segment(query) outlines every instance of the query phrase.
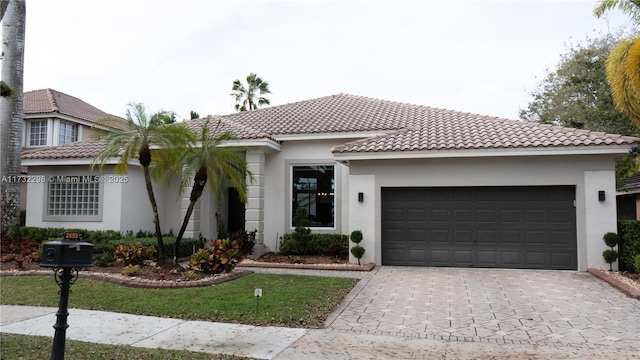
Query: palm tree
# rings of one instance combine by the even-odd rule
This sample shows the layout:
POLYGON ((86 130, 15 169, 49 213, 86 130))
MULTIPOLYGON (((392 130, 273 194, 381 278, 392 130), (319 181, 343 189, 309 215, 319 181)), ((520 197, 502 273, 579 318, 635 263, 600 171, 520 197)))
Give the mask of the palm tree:
MULTIPOLYGON (((150 201, 154 217, 155 233, 157 239, 159 258, 164 260, 165 254, 156 200, 153 189, 150 172, 150 166, 152 162, 152 147, 171 149, 183 147, 193 139, 190 131, 180 124, 170 126, 158 121, 153 121, 157 115, 147 116, 144 106, 140 103, 130 103, 126 113, 127 129, 121 132, 112 132, 100 134, 97 138, 106 141, 106 147, 93 159, 92 168, 97 164, 101 169, 107 160, 115 155, 121 155, 115 170, 119 173, 125 173, 131 160, 137 159, 142 167, 148 196, 150 201)), ((105 119, 101 123, 117 122, 121 119, 105 119)))
POLYGON ((23 81, 26 5, 24 0, 1 0, 0 5, 0 22, 2 37, 1 53, 2 61, 2 68, 0 72, 0 137, 0 152, 2 156, 0 163, 0 174, 4 177, 8 177, 9 181, 2 181, 0 185, 0 235, 4 235, 19 224, 20 194, 20 183, 16 179, 21 176, 21 149, 23 110, 23 81))
POLYGON ((258 95, 270 94, 269 85, 266 81, 264 81, 254 73, 250 73, 246 78, 247 86, 246 88, 237 78, 233 83, 231 96, 235 98, 236 103, 235 106, 236 111, 241 111, 254 110, 265 105, 269 105, 270 101, 266 98, 258 95))
MULTIPOLYGON (((628 39, 621 40, 611 51, 606 62, 606 66, 607 78, 611 84, 611 92, 616 108, 630 119, 636 125, 640 126, 640 36, 638 34, 628 39)), ((606 12, 614 8, 617 8, 629 15, 636 24, 640 26, 640 0, 601 0, 598 5, 594 10, 594 15, 599 18, 606 12)))
POLYGON ((207 118, 201 127, 199 134, 193 134, 193 138, 198 138, 184 150, 164 152, 163 163, 156 168, 161 176, 168 177, 181 170, 180 195, 191 186, 190 201, 182 225, 175 241, 175 256, 177 256, 180 243, 192 214, 196 203, 201 196, 206 186, 216 193, 219 200, 222 196, 222 186, 227 180, 237 191, 242 202, 247 202, 247 177, 252 180, 253 175, 248 168, 242 148, 225 146, 225 142, 237 140, 237 138, 232 132, 220 130, 222 120, 218 121, 216 128, 212 132, 209 126, 210 117, 207 118))

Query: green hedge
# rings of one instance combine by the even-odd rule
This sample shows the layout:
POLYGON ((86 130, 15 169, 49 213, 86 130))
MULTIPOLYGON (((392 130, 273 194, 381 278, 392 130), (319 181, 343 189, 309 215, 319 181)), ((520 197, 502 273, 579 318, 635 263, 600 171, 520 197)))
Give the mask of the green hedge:
POLYGON ((286 255, 325 255, 342 257, 346 257, 348 254, 348 244, 349 238, 347 235, 337 234, 325 234, 311 233, 304 237, 307 240, 298 240, 290 233, 281 236, 280 252, 286 255))
POLYGON ((618 250, 620 255, 619 260, 619 267, 621 271, 634 271, 634 257, 640 254, 640 221, 636 220, 625 220, 618 223, 618 233, 620 236, 620 241, 618 245, 618 250))
MULTIPOLYGON (((141 242, 144 246, 154 245, 157 249, 157 242, 150 232, 138 231, 134 236, 133 232, 127 232, 127 236, 123 237, 120 232, 113 230, 96 230, 57 228, 20 227, 20 236, 39 243, 59 239, 65 231, 77 231, 81 236, 83 241, 89 242, 95 245, 94 255, 112 253, 117 245, 135 242, 141 242), (142 235, 146 237, 135 237, 142 235)), ((192 256, 194 249, 194 245, 196 251, 203 246, 203 242, 197 239, 183 238, 181 241, 178 257, 192 256)), ((173 258, 174 251, 175 237, 171 236, 164 236, 163 238, 167 255, 169 258, 173 258)))
POLYGON ((121 234, 117 231, 111 230, 93 230, 79 229, 57 228, 51 228, 29 227, 25 226, 20 228, 20 236, 27 238, 32 241, 40 243, 51 240, 60 239, 65 231, 77 231, 81 236, 83 241, 86 241, 95 244, 122 238, 121 234))

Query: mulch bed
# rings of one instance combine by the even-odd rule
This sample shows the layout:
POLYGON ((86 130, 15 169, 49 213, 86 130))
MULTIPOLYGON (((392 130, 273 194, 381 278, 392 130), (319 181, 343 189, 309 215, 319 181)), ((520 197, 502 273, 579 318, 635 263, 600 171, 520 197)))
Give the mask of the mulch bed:
MULTIPOLYGON (((175 265, 170 261, 159 264, 141 265, 133 276, 128 276, 121 274, 126 266, 122 263, 113 262, 106 266, 97 266, 81 269, 79 273, 79 277, 89 278, 125 286, 151 288, 174 288, 207 286, 236 279, 253 272, 242 267, 270 267, 304 269, 340 270, 351 271, 369 271, 374 267, 372 263, 360 266, 355 264, 349 264, 348 259, 338 259, 328 256, 307 256, 299 257, 289 256, 272 253, 268 253, 255 260, 246 259, 242 262, 230 273, 217 274, 213 275, 189 269, 179 265, 175 265)), ((5 276, 44 275, 53 274, 53 269, 41 267, 39 263, 25 260, 19 269, 15 261, 3 263, 1 264, 0 275, 5 276)), ((182 259, 181 263, 189 259, 182 259)))

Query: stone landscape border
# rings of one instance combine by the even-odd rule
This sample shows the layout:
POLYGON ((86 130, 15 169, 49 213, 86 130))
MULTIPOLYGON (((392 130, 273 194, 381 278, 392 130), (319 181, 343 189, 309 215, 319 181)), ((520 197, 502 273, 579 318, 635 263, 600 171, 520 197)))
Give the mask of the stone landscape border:
POLYGON ((629 285, 602 271, 598 269, 591 268, 587 270, 587 271, 594 276, 606 282, 626 295, 632 298, 639 299, 640 301, 640 290, 634 288, 629 285))
POLYGON ((328 270, 351 271, 371 271, 375 266, 374 262, 360 265, 348 264, 295 264, 275 263, 251 261, 246 262, 246 260, 236 265, 239 267, 249 267, 272 268, 298 269, 317 270, 328 270))
MULTIPOLYGON (((129 277, 118 274, 110 274, 87 271, 79 271, 79 277, 86 278, 129 287, 140 288, 163 289, 171 289, 209 286, 237 279, 246 275, 253 273, 253 271, 245 270, 234 270, 232 273, 218 274, 201 279, 185 281, 157 280, 143 279, 135 277, 129 277)), ((1 270, 0 276, 45 276, 49 275, 53 276, 53 272, 44 270, 1 270)))

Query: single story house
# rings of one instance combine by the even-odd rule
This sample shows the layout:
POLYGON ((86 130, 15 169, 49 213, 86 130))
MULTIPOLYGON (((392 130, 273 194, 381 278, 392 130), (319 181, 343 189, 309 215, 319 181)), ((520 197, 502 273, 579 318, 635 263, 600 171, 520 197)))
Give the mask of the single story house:
MULTIPOLYGON (((255 179, 248 188, 249 200, 245 205, 239 202, 232 188, 222 200, 207 192, 200 200, 185 236, 217 238, 217 217, 225 220, 229 229, 257 229, 258 253, 278 250, 280 235, 293 231, 292 217, 297 207, 307 207, 313 233, 348 233, 357 229, 363 232, 366 252, 362 261, 385 265, 438 266, 585 270, 589 268, 608 268, 601 254, 607 248, 602 239, 605 232, 616 231, 616 189, 613 160, 638 146, 639 138, 545 125, 344 94, 340 94, 218 117, 222 130, 232 130, 240 139, 234 145, 246 147, 246 159, 255 179)), ((82 176, 93 175, 88 166, 102 144, 90 140, 25 153, 22 160, 31 175, 41 175, 43 181, 29 183, 27 225, 126 230, 152 229, 151 213, 140 168, 131 167, 126 178, 115 176, 112 166, 104 167, 101 182, 84 181, 82 176)), ((179 198, 176 186, 155 183, 163 230, 178 229, 188 204, 188 192, 179 198)), ((197 129, 204 118, 182 123, 197 129)))

